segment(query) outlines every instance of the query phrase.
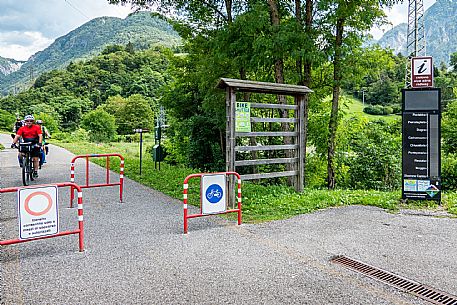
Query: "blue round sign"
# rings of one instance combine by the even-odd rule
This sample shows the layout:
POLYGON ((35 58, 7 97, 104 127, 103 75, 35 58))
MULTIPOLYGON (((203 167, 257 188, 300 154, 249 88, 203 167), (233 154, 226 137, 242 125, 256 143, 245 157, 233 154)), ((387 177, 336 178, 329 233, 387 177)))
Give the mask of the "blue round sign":
POLYGON ((217 184, 211 184, 206 190, 205 194, 206 198, 209 202, 214 204, 219 202, 222 199, 223 195, 223 191, 221 187, 217 184))

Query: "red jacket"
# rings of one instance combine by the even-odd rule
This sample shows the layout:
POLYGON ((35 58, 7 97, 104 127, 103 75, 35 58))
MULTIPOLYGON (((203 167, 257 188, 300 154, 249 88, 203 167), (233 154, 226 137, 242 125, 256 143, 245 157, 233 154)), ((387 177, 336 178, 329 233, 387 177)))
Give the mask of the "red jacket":
POLYGON ((26 125, 20 128, 17 132, 17 134, 21 136, 22 138, 26 139, 39 138, 39 134, 40 136, 42 133, 42 131, 39 125, 34 124, 29 127, 26 125))

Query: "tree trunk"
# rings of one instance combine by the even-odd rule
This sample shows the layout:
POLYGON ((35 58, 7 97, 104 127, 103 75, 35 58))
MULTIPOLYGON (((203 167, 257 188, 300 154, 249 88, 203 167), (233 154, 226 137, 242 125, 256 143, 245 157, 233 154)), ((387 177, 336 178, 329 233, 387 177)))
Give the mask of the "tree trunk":
POLYGON ((225 3, 227 15, 227 23, 230 24, 231 24, 233 20, 232 17, 232 0, 225 0, 225 3))
POLYGON ((328 175, 327 179, 328 187, 331 190, 335 188, 335 171, 334 166, 335 144, 337 127, 338 119, 338 109, 341 81, 341 74, 342 76, 341 67, 342 45, 344 25, 344 18, 339 18, 337 21, 336 30, 336 34, 333 65, 334 69, 333 94, 332 101, 332 106, 329 124, 328 153, 328 160, 327 169, 328 175))
MULTIPOLYGON (((270 9, 271 24, 275 27, 280 25, 280 18, 279 13, 278 4, 276 0, 268 0, 268 4, 270 9)), ((274 63, 275 79, 275 83, 284 83, 284 62, 282 58, 277 58, 274 63)), ((279 112, 281 118, 289 118, 289 112, 284 109, 280 109, 279 112)), ((281 131, 290 131, 290 127, 288 123, 281 123, 281 131)), ((282 95, 278 95, 277 98, 279 104, 286 104, 286 98, 282 95)), ((284 144, 292 144, 292 137, 284 137, 284 144)), ((285 156, 288 158, 294 157, 292 151, 286 149, 285 156)), ((288 184, 291 185, 293 184, 294 178, 289 176, 288 180, 288 184)), ((287 171, 293 170, 292 164, 287 164, 286 167, 287 171)))
MULTIPOLYGON (((312 63, 310 59, 306 59, 303 61, 300 57, 297 61, 297 69, 299 76, 299 85, 310 87, 312 79, 312 63), (303 64, 303 70, 301 69, 303 64)), ((305 18, 304 29, 307 34, 308 32, 308 37, 311 37, 312 26, 313 16, 313 0, 306 0, 305 9, 305 18)), ((304 151, 304 173, 306 173, 306 158, 307 136, 307 131, 309 108, 309 95, 307 94, 304 98, 304 151)), ((301 9, 301 0, 295 0, 295 12, 297 20, 301 26, 303 24, 301 9)), ((305 186, 307 181, 304 181, 305 186)))

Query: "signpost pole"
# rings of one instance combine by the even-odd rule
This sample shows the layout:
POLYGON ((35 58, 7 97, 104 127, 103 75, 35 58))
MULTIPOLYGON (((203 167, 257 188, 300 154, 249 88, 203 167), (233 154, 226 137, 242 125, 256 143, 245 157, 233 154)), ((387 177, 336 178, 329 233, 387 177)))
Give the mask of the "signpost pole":
POLYGON ((140 144, 139 142, 140 148, 140 171, 139 173, 141 177, 142 174, 142 141, 143 143, 142 134, 142 129, 140 129, 140 144))

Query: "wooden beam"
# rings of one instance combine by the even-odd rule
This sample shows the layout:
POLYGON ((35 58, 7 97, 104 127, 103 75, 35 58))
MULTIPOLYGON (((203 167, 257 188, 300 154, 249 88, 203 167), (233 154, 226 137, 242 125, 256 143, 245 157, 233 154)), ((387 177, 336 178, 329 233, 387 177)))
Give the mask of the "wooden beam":
POLYGON ((300 134, 297 132, 284 132, 280 131, 282 132, 236 132, 236 137, 242 137, 261 136, 297 136, 300 134))
POLYGON ((266 159, 248 160, 236 161, 234 166, 249 166, 253 165, 272 164, 277 164, 292 163, 296 163, 298 160, 298 158, 277 158, 275 159, 266 159))
POLYGON ((252 103, 250 104, 251 108, 255 108, 274 109, 284 109, 297 110, 299 106, 295 105, 276 104, 252 103))
POLYGON ((250 120, 251 122, 256 123, 265 123, 263 122, 272 123, 294 123, 298 122, 298 120, 294 118, 267 118, 251 117, 250 120))
POLYGON ((287 145, 279 145, 259 146, 237 146, 235 147, 235 151, 265 151, 278 150, 295 149, 299 148, 299 145, 295 144, 291 144, 287 145))
POLYGON ((241 179, 243 180, 247 180, 262 179, 268 178, 285 177, 298 175, 296 171, 286 171, 284 172, 275 172, 267 173, 253 174, 241 175, 241 179))
POLYGON ((221 78, 217 86, 219 88, 224 89, 230 87, 238 91, 243 92, 254 92, 285 95, 290 95, 294 96, 306 94, 314 91, 305 86, 297 85, 293 85, 277 83, 262 82, 245 80, 225 78, 221 78))

